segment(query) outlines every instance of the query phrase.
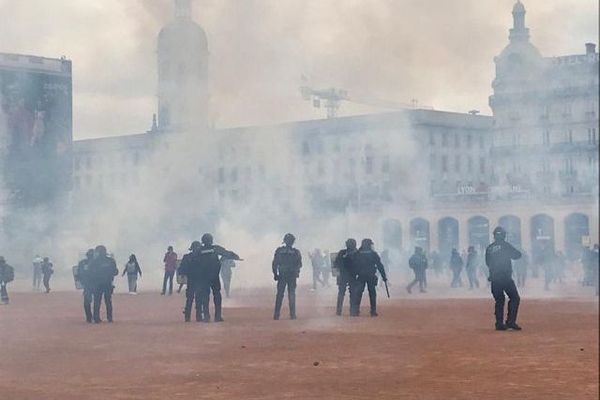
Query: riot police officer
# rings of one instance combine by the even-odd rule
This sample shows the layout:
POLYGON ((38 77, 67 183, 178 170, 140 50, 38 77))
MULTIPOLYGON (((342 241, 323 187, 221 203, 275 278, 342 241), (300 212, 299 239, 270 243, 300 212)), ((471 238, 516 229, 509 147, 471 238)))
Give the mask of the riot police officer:
POLYGON ((93 298, 93 290, 90 273, 90 269, 94 256, 94 249, 89 249, 86 253, 86 258, 80 261, 77 266, 77 273, 75 277, 81 284, 83 288, 83 305, 86 321, 89 323, 93 322, 93 317, 91 307, 92 302, 93 298))
POLYGON ((215 310, 214 322, 223 322, 222 313, 222 301, 220 277, 221 263, 221 259, 234 260, 241 260, 237 254, 222 247, 214 244, 214 240, 212 234, 206 233, 201 238, 201 246, 199 260, 199 267, 206 272, 206 278, 201 287, 204 322, 210 321, 210 314, 209 307, 210 293, 212 290, 215 310))
POLYGON ((190 253, 184 255, 180 263, 179 273, 187 277, 186 300, 184 308, 184 318, 185 322, 189 322, 191 318, 191 310, 195 300, 196 306, 196 322, 203 321, 203 315, 202 290, 207 279, 206 272, 201 267, 200 253, 202 246, 199 241, 193 241, 189 249, 190 253))
POLYGON ((114 287, 113 282, 114 276, 118 275, 118 270, 116 266, 115 260, 107 255, 107 250, 105 246, 100 245, 95 248, 94 254, 94 258, 91 262, 90 267, 90 272, 91 284, 93 288, 93 319, 95 323, 101 323, 100 314, 101 303, 103 296, 106 307, 107 322, 113 322, 113 313, 112 296, 114 287))
POLYGON ((378 316, 376 306, 376 296, 377 278, 376 273, 378 270, 384 282, 388 282, 384 266, 381 261, 378 253, 373 250, 373 241, 370 239, 363 239, 360 248, 355 257, 355 263, 357 275, 355 282, 355 286, 352 292, 353 300, 351 300, 351 316, 359 316, 362 297, 363 292, 366 284, 369 293, 370 305, 370 315, 374 317, 378 316))
POLYGON ((337 278, 338 292, 336 310, 336 315, 341 316, 342 314, 343 304, 346 291, 348 287, 350 299, 352 299, 352 292, 355 285, 356 275, 356 271, 354 261, 357 251, 357 244, 355 239, 350 238, 346 242, 346 248, 339 251, 334 263, 335 268, 339 271, 337 278))
POLYGON ((277 283, 277 290, 274 314, 274 321, 279 319, 286 286, 288 290, 288 294, 290 317, 292 320, 296 319, 295 292, 300 270, 302 266, 301 252, 292 246, 295 242, 295 236, 288 232, 284 237, 283 241, 285 245, 278 248, 275 252, 272 264, 272 270, 274 279, 277 283))
POLYGON ((520 299, 518 291, 512 277, 512 260, 516 260, 521 257, 521 253, 506 241, 506 231, 501 227, 497 227, 493 232, 494 242, 487 247, 485 256, 486 264, 489 269, 489 278, 492 294, 495 300, 495 306, 496 330, 504 330, 508 329, 521 330, 521 327, 516 323, 520 299), (509 298, 506 325, 503 320, 504 314, 505 293, 509 298))

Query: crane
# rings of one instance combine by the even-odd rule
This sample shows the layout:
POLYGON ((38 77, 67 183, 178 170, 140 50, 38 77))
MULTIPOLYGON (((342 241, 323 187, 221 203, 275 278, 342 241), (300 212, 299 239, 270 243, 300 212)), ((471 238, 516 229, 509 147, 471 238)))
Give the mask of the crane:
POLYGON ((308 101, 312 101, 313 107, 317 108, 321 108, 322 103, 324 103, 324 107, 327 111, 327 118, 330 119, 336 117, 343 101, 355 103, 379 108, 395 110, 412 109, 433 110, 434 108, 430 106, 420 106, 417 99, 412 99, 411 104, 400 103, 392 101, 371 98, 368 96, 355 93, 353 96, 350 96, 347 90, 334 88, 322 89, 315 89, 311 87, 306 83, 307 79, 303 76, 302 78, 303 84, 300 89, 301 94, 304 100, 308 101))

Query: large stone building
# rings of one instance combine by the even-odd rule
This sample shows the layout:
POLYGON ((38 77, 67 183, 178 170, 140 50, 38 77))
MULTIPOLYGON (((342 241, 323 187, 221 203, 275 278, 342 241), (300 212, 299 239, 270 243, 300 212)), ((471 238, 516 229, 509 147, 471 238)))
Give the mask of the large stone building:
POLYGON ((177 0, 175 19, 160 33, 158 47, 158 122, 145 134, 77 141, 74 146, 74 187, 72 202, 77 208, 91 196, 144 184, 146 166, 172 154, 177 161, 153 170, 150 179, 171 181, 189 138, 185 131, 204 138, 202 157, 191 157, 184 164, 203 188, 201 209, 217 215, 239 205, 259 205, 267 200, 293 207, 293 202, 310 208, 309 219, 344 213, 356 226, 377 222, 384 247, 407 248, 415 243, 447 254, 452 247, 483 246, 490 241, 490 228, 498 224, 506 226, 512 241, 535 253, 545 245, 574 254, 584 240, 598 241, 598 54, 590 44, 585 55, 544 58, 530 42, 525 22, 525 8, 519 0, 513 10, 514 26, 510 31, 510 43, 496 59, 497 72, 490 101, 493 117, 425 110, 407 110, 389 113, 301 122, 262 127, 212 129, 208 120, 208 48, 205 32, 191 19, 190 0, 177 0))

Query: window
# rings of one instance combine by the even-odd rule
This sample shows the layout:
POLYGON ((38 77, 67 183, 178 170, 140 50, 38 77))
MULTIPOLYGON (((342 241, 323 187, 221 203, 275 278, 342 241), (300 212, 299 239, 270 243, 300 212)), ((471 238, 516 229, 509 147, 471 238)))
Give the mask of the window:
POLYGON ((91 156, 87 156, 86 159, 86 167, 89 169, 93 168, 92 167, 92 160, 91 156))
POLYGON ((573 143, 573 132, 574 131, 570 130, 568 132, 568 141, 569 143, 573 143))
POLYGON ((485 159, 484 157, 480 157, 479 164, 480 174, 485 174, 486 168, 486 164, 485 159))
POLYGON ((75 157, 74 160, 74 168, 75 170, 79 170, 80 168, 80 159, 79 157, 75 157))
POLYGON ((136 151, 133 156, 133 161, 134 165, 138 165, 139 163, 140 157, 138 152, 136 151))
POLYGON ((325 173, 325 167, 323 162, 321 161, 319 161, 317 167, 317 172, 320 177, 322 177, 325 173))
POLYGON ((225 181, 225 169, 222 167, 218 169, 218 182, 220 183, 224 183, 225 181))
POLYGON ((429 143, 431 146, 435 146, 435 137, 433 132, 429 132, 429 143))
POLYGON ((373 158, 371 157, 366 157, 365 164, 365 170, 366 174, 371 174, 373 171, 373 158))
POLYGON ((382 164, 382 172, 385 173, 389 173, 390 169, 390 161, 389 156, 385 156, 383 159, 382 164))
POLYGON ((455 171, 456 173, 460 173, 461 171, 461 159, 459 155, 456 155, 455 158, 455 171))
POLYGON ((444 132, 442 136, 442 145, 444 146, 448 146, 448 133, 446 132, 444 132))
POLYGON ((231 172, 230 177, 231 175, 231 182, 235 182, 234 183, 238 181, 238 168, 236 167, 232 169, 231 172))
POLYGON ((460 147, 460 137, 458 133, 456 133, 455 136, 455 147, 458 148, 460 147))
POLYGON ((473 171, 473 158, 472 156, 468 156, 467 165, 467 169, 469 173, 472 173, 473 171))
POLYGON ((303 144, 302 151, 304 156, 305 155, 306 156, 310 154, 310 146, 309 142, 305 141, 303 144))
POLYGON ((445 155, 443 156, 442 157, 442 163, 441 168, 443 173, 447 173, 448 171, 448 157, 449 156, 445 155))
POLYGON ((596 142, 596 128, 588 128, 588 143, 591 144, 595 144, 596 142))
POLYGON ((543 144, 548 145, 550 144, 550 132, 549 130, 545 130, 543 133, 543 144))
POLYGON ((479 147, 482 151, 484 149, 485 145, 484 139, 483 136, 480 136, 479 141, 479 147))
POLYGON ((467 136, 467 148, 470 149, 472 148, 472 136, 473 135, 469 134, 467 136))
POLYGON ((436 156, 434 154, 430 154, 430 168, 433 172, 435 170, 436 164, 436 156))

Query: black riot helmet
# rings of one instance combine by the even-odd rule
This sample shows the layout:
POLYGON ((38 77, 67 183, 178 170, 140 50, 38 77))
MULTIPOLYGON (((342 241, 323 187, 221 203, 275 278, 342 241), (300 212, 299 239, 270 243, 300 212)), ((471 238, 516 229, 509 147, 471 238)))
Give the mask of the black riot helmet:
POLYGON ((89 249, 86 253, 86 257, 89 259, 93 258, 94 254, 94 249, 89 249))
POLYGON ((296 239, 294 235, 290 233, 286 233, 283 239, 283 243, 289 246, 292 246, 295 242, 296 239))
POLYGON ((95 255, 98 257, 105 257, 107 254, 107 250, 105 246, 103 245, 97 245, 95 249, 95 255))
POLYGON ((198 241, 193 241, 190 246, 189 250, 193 251, 197 250, 201 248, 201 243, 198 241))
POLYGON ((497 241, 505 241, 506 239, 507 234, 506 230, 502 227, 499 226, 495 228, 493 232, 494 239, 497 241))
POLYGON ((202 244, 206 246, 208 246, 212 245, 214 240, 212 235, 208 233, 206 233, 202 236, 201 240, 202 244))
POLYGON ((346 240, 346 245, 347 249, 353 250, 357 248, 357 243, 355 239, 351 238, 350 238, 346 240))
POLYGON ((371 249, 374 244, 374 243, 370 238, 366 238, 362 240, 361 244, 361 248, 366 248, 371 249))

